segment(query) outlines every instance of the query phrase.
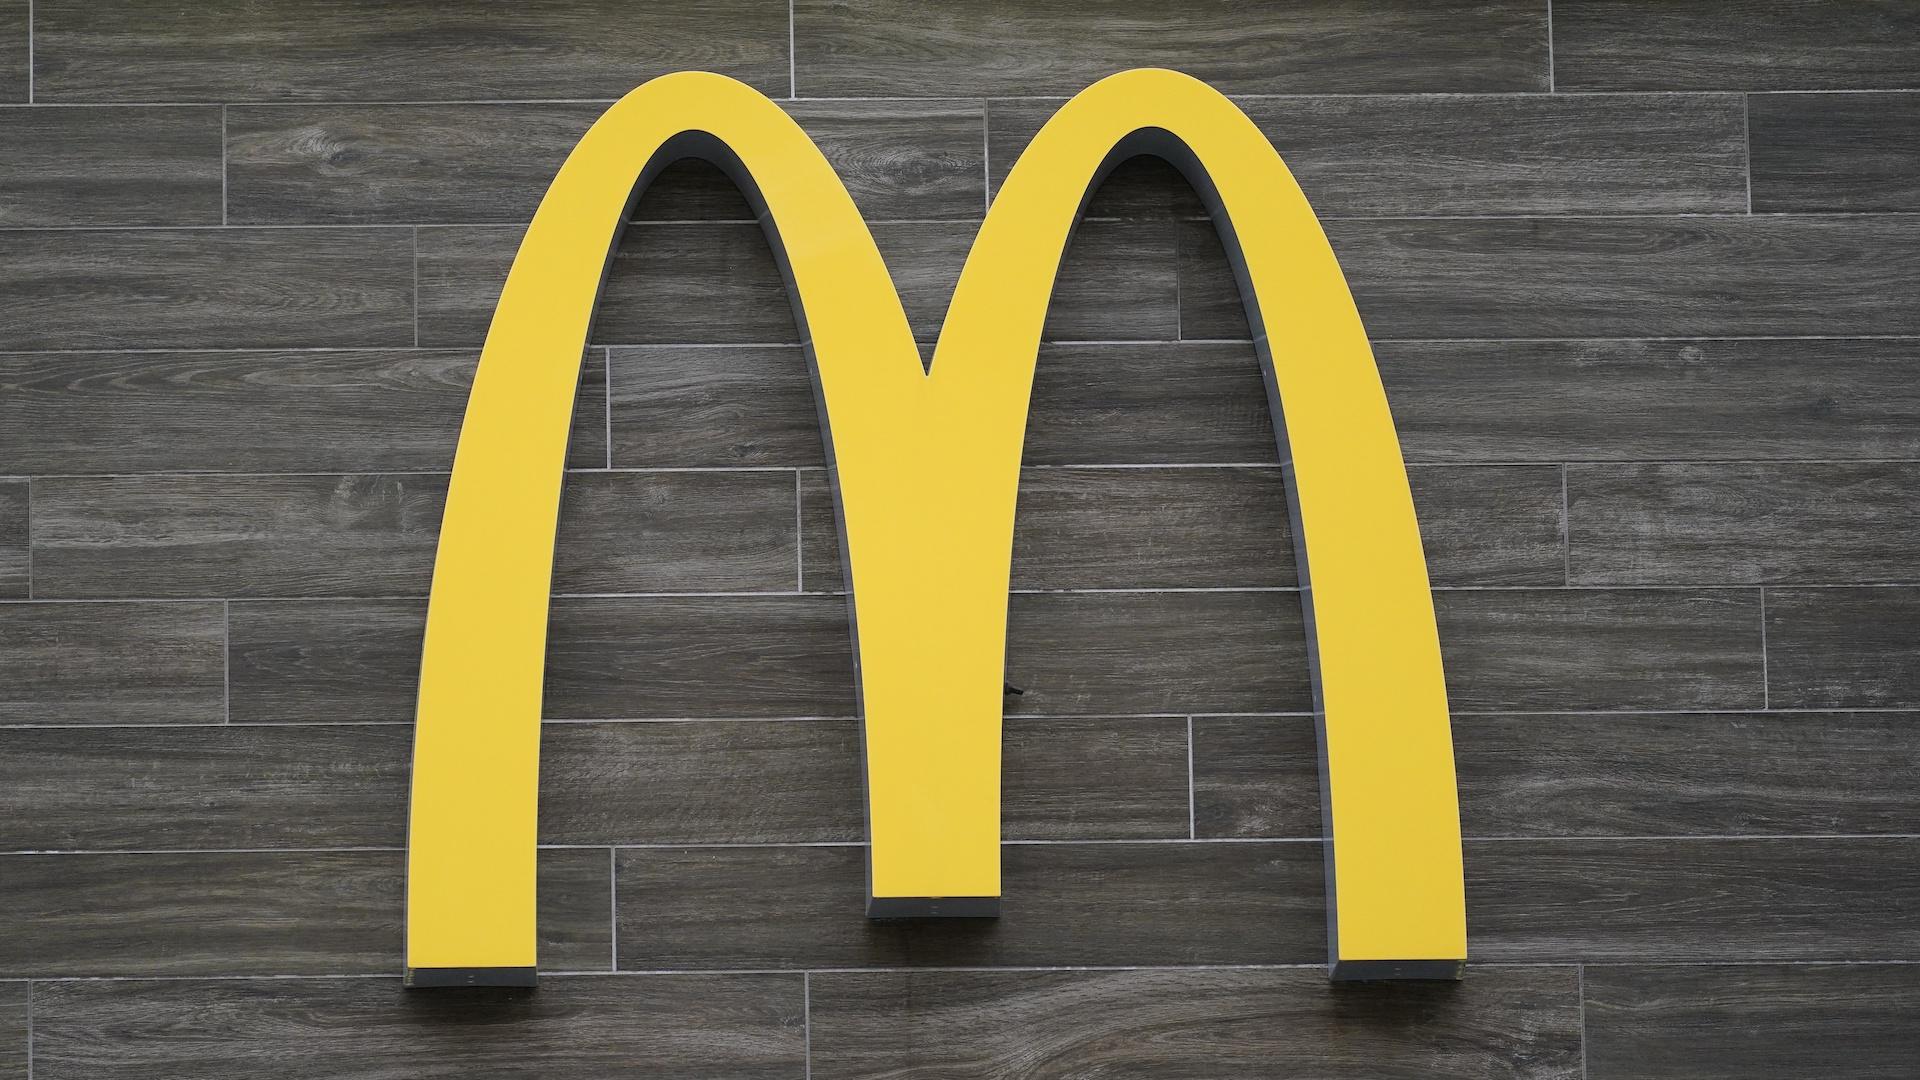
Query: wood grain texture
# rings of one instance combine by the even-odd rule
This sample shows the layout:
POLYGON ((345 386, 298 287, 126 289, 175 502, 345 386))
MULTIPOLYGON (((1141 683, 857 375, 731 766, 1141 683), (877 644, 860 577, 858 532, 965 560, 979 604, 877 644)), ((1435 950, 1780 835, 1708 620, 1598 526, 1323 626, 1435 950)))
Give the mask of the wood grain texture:
POLYGON ((826 461, 814 390, 803 350, 798 345, 759 347, 631 347, 607 349, 611 399, 609 419, 615 467, 663 468, 766 467, 775 466, 824 468, 826 461))
POLYGON ((4 1080, 29 1080, 31 1008, 31 987, 24 983, 0 983, 0 1077, 4 1080))
POLYGON ((1627 0, 1560 0, 1555 4, 1553 35, 1556 86, 1562 90, 1629 89, 1802 89, 1841 90, 1913 88, 1920 83, 1920 12, 1900 0, 1752 0, 1700 5, 1646 5, 1627 0))
POLYGON ((235 348, 410 345, 414 340, 411 235, 403 229, 333 230, 228 229, 0 231, 0 349, 235 348))
POLYGON ((818 717, 845 717, 855 715, 851 639, 842 597, 787 596, 665 597, 561 600, 554 602, 547 657, 546 716, 563 719, 818 717))
POLYGON ((8 673, 0 683, 0 723, 39 725, 218 723, 224 716, 225 619, 221 603, 0 603, 0 669, 8 673))
POLYGON ((997 920, 865 920, 864 850, 857 846, 622 850, 618 857, 618 945, 621 970, 1088 965, 1319 964, 1326 954, 1319 845, 1288 843, 1198 844, 1184 843, 1016 844, 1003 847, 1003 915, 997 920))
POLYGON ((1544 11, 1517 2, 1445 3, 1413 10, 1372 0, 1361 3, 1315 2, 1254 11, 1219 0, 1185 6, 1177 19, 1158 18, 1120 0, 1052 2, 1013 9, 976 0, 944 6, 937 13, 895 0, 799 0, 793 11, 798 89, 809 96, 1066 95, 1114 71, 1182 57, 1186 71, 1230 93, 1545 90, 1548 54, 1544 11))
POLYGON ((404 847, 412 731, 404 726, 344 725, 309 727, 230 726, 0 729, 0 851, 58 850, 123 851, 263 848, 404 847))
POLYGON ((1699 839, 1469 841, 1466 853, 1471 950, 1481 961, 1641 961, 1718 963, 1734 957, 1743 960, 1920 960, 1920 837, 1893 838, 1699 839))
MULTIPOLYGON (((127 977, 207 974, 243 975, 389 974, 402 966, 404 852, 362 850, 30 855, 0 855, 0 896, 13 931, 0 940, 0 973, 7 977, 127 977)), ((540 856, 540 949, 543 963, 559 971, 579 967, 606 970, 610 953, 608 917, 609 858, 605 850, 544 850, 540 856)))
POLYGON ((227 657, 230 719, 235 723, 386 722, 410 724, 414 720, 426 609, 425 600, 291 600, 230 603, 227 657))
MULTIPOLYGON (((528 221, 563 159, 605 106, 598 103, 238 106, 227 110, 228 218, 235 224, 522 223, 528 221)), ((978 219, 984 205, 982 103, 974 102, 803 102, 787 106, 815 140, 869 217, 978 219)), ((672 184, 660 197, 643 200, 643 216, 703 219, 723 206, 730 216, 739 197, 672 184)))
POLYGON ((694 1078, 797 1078, 804 1068, 803 987, 798 975, 543 978, 539 991, 481 991, 465 994, 417 994, 404 991, 397 980, 194 981, 57 984, 41 990, 35 1071, 40 1080, 178 1077, 236 1080, 268 1073, 294 1080, 320 1080, 348 1074, 370 1080, 465 1077, 476 1074, 573 1080, 660 1075, 694 1078))
MULTIPOLYGON (((266 597, 425 596, 429 587, 447 478, 441 474, 311 475, 298 476, 65 478, 42 480, 34 524, 35 552, 43 597, 266 597)), ((553 587, 559 592, 794 591, 798 576, 794 481, 789 473, 588 473, 570 474, 563 492, 553 587)))
MULTIPOLYGON (((553 602, 547 654, 546 717, 560 719, 853 717, 854 713, 850 633, 842 597, 765 596, 571 598, 553 602)), ((423 600, 234 602, 232 665, 233 719, 238 722, 412 721, 426 612, 423 600)))
POLYGON ((221 110, 211 107, 121 107, 48 109, 0 108, 0 139, 9 150, 0 164, 0 226, 215 225, 222 223, 221 110))
MULTIPOLYGON (((1259 362, 1246 343, 1048 343, 1041 346, 1030 403, 1024 459, 1028 465, 1125 464, 1278 463, 1278 458, 1259 362)), ((637 467, 825 466, 818 412, 803 352, 797 347, 640 347, 611 349, 614 465, 637 467)), ((1905 369, 1889 368, 1887 391, 1904 385, 1905 369)))
POLYGON ((1920 339, 1380 342, 1374 347, 1406 457, 1413 461, 1655 461, 1920 458, 1920 339))
POLYGON ((1009 603, 1007 679, 1025 694, 1008 700, 1008 712, 1035 715, 1135 714, 1186 714, 1196 712, 1286 712, 1312 709, 1299 598, 1295 591, 1201 591, 1014 594, 1009 603), (1231 680, 1219 678, 1228 669, 1237 673, 1231 680))
POLYGON ((1435 605, 1451 704, 1456 711, 1674 709, 1750 709, 1764 706, 1760 602, 1757 590, 1516 590, 1436 592, 1435 605))
MULTIPOLYGON (((37 473, 440 471, 449 470, 478 351, 393 349, 188 352, 85 352, 55 355, 27 353, 0 354, 0 457, 10 468, 37 473)), ((569 467, 594 468, 606 465, 605 351, 588 350, 568 450, 569 467)))
MULTIPOLYGON (((849 720, 659 723, 554 723, 542 732, 542 842, 567 845, 859 843, 866 837, 858 725, 849 720)), ((1019 720, 1006 726, 1003 748, 1003 833, 1009 839, 1163 839, 1188 835, 1187 750, 1184 721, 1170 718, 1131 720, 1019 720)))
MULTIPOLYGON (((1464 833, 1471 837, 1764 836, 1907 833, 1920 811, 1910 780, 1920 761, 1912 736, 1913 714, 1896 713, 1755 714, 1627 714, 1457 715, 1451 720, 1464 833)), ((1322 835, 1317 736, 1306 717, 1195 717, 1193 768, 1196 834, 1205 838, 1316 838, 1322 835)))
MULTIPOLYGON (((1274 145, 1320 214, 1337 216, 1423 214, 1627 214, 1746 211, 1746 163, 1742 103, 1738 95, 1448 96, 1404 96, 1247 98, 1238 103, 1274 145)), ((1156 170, 1141 181, 1127 175, 1110 179, 1094 213, 1206 215, 1200 200, 1183 182, 1167 182, 1156 170)), ((1059 107, 1060 101, 1017 100, 989 103, 991 176, 997 188, 1038 127, 1059 107)))
MULTIPOLYGON (((619 244, 605 284, 592 335, 594 343, 623 345, 799 343, 787 294, 761 228, 748 222, 640 222, 630 225, 619 244)), ((1045 329, 1048 339, 1171 339, 1177 332, 1173 224, 1150 222, 1093 222, 1077 230, 1064 261, 1045 329)), ((472 345, 481 342, 522 232, 512 228, 421 228, 419 233, 420 342, 427 345, 472 345)), ((917 338, 933 341, 977 228, 974 221, 877 222, 872 229, 917 338)))
MULTIPOLYGON (((1640 337, 1819 335, 1909 335, 1920 331, 1920 313, 1899 298, 1920 274, 1920 218, 1830 216, 1337 220, 1324 222, 1368 329, 1378 338, 1640 337)), ((1181 226, 1181 335, 1195 338, 1246 338, 1245 317, 1212 224, 1194 221, 1181 226)))
POLYGON ((185 8, 139 0, 104 5, 80 0, 35 0, 36 96, 46 101, 482 100, 506 98, 615 98, 651 76, 688 68, 727 73, 769 93, 785 93, 790 85, 786 9, 764 0, 716 5, 655 7, 600 0, 562 6, 534 5, 506 11, 475 11, 418 0, 329 0, 295 9, 264 9, 241 0, 221 0, 185 8))
POLYGON ((1815 965, 1723 968, 1613 967, 1588 969, 1584 974, 1588 1075, 1598 1080, 1681 1077, 1703 1080, 1739 1080, 1759 1076, 1818 1075, 1839 1080, 1896 1080, 1909 1076, 1920 1055, 1920 1033, 1910 1021, 1920 1009, 1920 970, 1911 965, 1815 965))
POLYGON ((1808 211, 1920 211, 1920 92, 1844 94, 1766 94, 1749 96, 1754 208, 1757 212, 1808 211))
POLYGON ((1920 574, 1920 465, 1906 463, 1573 466, 1568 469, 1571 581, 1584 584, 1916 582, 1920 574))
POLYGON ((0 0, 0 100, 24 102, 30 100, 31 75, 30 32, 31 13, 30 0, 0 0))
POLYGON ((1575 974, 1568 969, 1514 968, 1474 971, 1460 986, 1413 983, 1331 987, 1316 970, 821 973, 810 980, 812 1074, 825 1080, 857 1077, 950 1080, 1144 1075, 1195 1080, 1232 1075, 1265 1075, 1282 1068, 1287 1075, 1378 1080, 1499 1077, 1572 1079, 1581 1075, 1579 1004, 1575 974))
MULTIPOLYGON (((1147 469, 1023 469, 1014 538, 1012 584, 1015 589, 1294 587, 1298 581, 1282 469, 1269 466, 1147 469)), ((1557 468, 1420 468, 1410 473, 1431 576, 1438 585, 1562 584, 1565 572, 1561 536, 1561 483, 1557 468)), ((802 474, 802 500, 805 588, 817 591, 846 590, 833 505, 824 472, 802 474)))
POLYGON ((0 480, 0 599, 23 599, 30 595, 30 528, 29 524, 30 482, 26 480, 0 480))
POLYGON ((1920 704, 1920 614, 1920 587, 1884 587, 1880 588, 1768 589, 1766 599, 1768 678, 1771 705, 1776 708, 1893 708, 1920 704))

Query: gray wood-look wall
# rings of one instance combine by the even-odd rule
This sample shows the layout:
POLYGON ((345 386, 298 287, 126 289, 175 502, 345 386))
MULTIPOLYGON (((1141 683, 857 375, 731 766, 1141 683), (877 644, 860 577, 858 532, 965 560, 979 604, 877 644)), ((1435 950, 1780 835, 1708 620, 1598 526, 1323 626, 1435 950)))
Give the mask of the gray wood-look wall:
POLYGON ((443 0, 0 0, 0 611, 0 1077, 1122 1077, 1909 1078, 1920 1074, 1920 5, 1908 0, 1322 0, 1144 5, 1131 0, 721 0, 477 3, 443 0), (1467 847, 1472 967, 1461 985, 1327 985, 1314 738, 1282 480, 1248 332, 1213 228, 1168 168, 1129 164, 1097 196, 1064 266, 1038 374, 1016 544, 1006 756, 1006 915, 997 924, 873 925, 861 918, 860 790, 846 607, 805 362, 768 248, 740 198, 713 171, 677 166, 641 201, 613 266, 582 387, 561 525, 542 766, 542 986, 535 995, 403 994, 398 984, 411 703, 434 540, 464 395, 502 276, 545 181, 599 108, 648 76, 691 67, 731 73, 789 105, 845 176, 929 339, 994 186, 1059 99, 1118 67, 1181 67, 1235 96, 1281 149, 1322 215, 1371 332, 1411 466, 1449 671, 1467 847))

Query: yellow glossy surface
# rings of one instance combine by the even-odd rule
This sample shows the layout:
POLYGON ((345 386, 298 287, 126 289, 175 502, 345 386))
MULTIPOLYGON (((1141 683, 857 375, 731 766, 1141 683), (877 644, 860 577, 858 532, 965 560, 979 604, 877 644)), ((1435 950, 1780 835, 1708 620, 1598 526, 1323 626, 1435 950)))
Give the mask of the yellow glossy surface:
POLYGON ((662 143, 687 130, 714 134, 752 174, 782 241, 825 404, 851 574, 866 745, 873 895, 883 898, 998 896, 1001 699, 1011 543, 1020 456, 1037 348, 1056 269, 1082 197, 1114 144, 1142 128, 1172 132, 1206 168, 1230 217, 1270 341, 1310 574, 1337 859, 1338 959, 1463 958, 1465 946, 1458 821, 1445 695, 1425 566, 1395 433, 1360 320, 1316 218, 1267 140, 1231 103, 1199 82, 1169 71, 1116 74, 1075 97, 1035 138, 997 195, 959 281, 929 375, 925 373, 884 264, 843 185, 809 139, 777 106, 746 86, 716 75, 686 72, 648 82, 608 110, 569 156, 529 228, 496 310, 463 428, 440 541, 422 672, 409 855, 409 967, 526 967, 534 964, 534 860, 539 709, 554 531, 573 392, 604 263, 635 178, 662 143))

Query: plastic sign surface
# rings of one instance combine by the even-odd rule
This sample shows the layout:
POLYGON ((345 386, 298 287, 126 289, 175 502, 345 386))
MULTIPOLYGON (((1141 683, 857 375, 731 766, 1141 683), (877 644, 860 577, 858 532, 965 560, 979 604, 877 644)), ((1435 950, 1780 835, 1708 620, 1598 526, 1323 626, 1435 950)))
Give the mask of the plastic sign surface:
POLYGON ((537 775, 546 626, 563 462, 584 347, 610 253, 637 192, 667 163, 694 156, 720 165, 755 205, 786 277, 815 378, 849 577, 867 781, 870 916, 995 916, 1000 899, 1000 754, 1009 573, 1021 453, 1039 342, 1058 266, 1085 199, 1113 165, 1144 152, 1173 162, 1209 204, 1236 271, 1267 378, 1294 521, 1321 733, 1331 971, 1335 978, 1457 978, 1466 950, 1461 848, 1448 710, 1426 566, 1396 434, 1360 317, 1316 216, 1269 141, 1230 101, 1197 80, 1166 70, 1132 70, 1100 81, 1069 101, 1034 137, 995 197, 961 275, 928 374, 871 233, 834 170, 798 124, 758 91, 719 75, 683 72, 647 82, 607 110, 569 154, 528 228, 496 308, 465 414, 439 541, 419 691, 408 862, 407 963, 410 986, 532 983, 534 979, 537 775))

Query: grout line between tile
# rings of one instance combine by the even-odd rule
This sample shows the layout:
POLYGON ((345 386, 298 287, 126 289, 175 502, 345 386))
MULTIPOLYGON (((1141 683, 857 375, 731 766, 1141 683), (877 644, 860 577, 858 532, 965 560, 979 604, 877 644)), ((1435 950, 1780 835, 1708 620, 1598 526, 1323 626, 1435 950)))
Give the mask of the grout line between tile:
POLYGON ((222 600, 223 636, 223 725, 231 725, 231 600, 222 600))
POLYGON ((1766 602, 1766 588, 1763 584, 1759 589, 1760 627, 1760 634, 1763 686, 1763 711, 1770 710, 1770 676, 1768 652, 1766 602))
MULTIPOLYGON (((605 457, 606 467, 609 471, 613 470, 611 419, 612 373, 611 348, 603 346, 603 406, 605 426, 605 457)), ((416 261, 416 312, 417 310, 417 259, 416 261)), ((417 336, 417 314, 416 316, 416 338, 417 336)))
POLYGON ((1193 717, 1189 715, 1186 719, 1187 747, 1187 788, 1189 807, 1189 839, 1197 839, 1196 814, 1196 806, 1197 798, 1195 780, 1195 726, 1193 717))
POLYGON ((618 973, 618 910, 617 887, 617 864, 618 847, 608 846, 610 878, 610 971, 618 973))
MULTIPOLYGON (((225 226, 229 223, 228 196, 228 122, 227 107, 223 103, 220 114, 221 183, 221 225, 225 226)), ((416 331, 415 345, 418 344, 416 331)))
POLYGON ((1751 107, 1751 95, 1742 95, 1743 113, 1743 143, 1745 151, 1746 175, 1746 212, 1749 217, 1753 215, 1752 183, 1753 175, 1753 156, 1750 119, 1751 107))
POLYGON ((1587 1032, 1586 1001, 1584 989, 1584 964, 1576 965, 1576 980, 1580 1033, 1581 1065, 1581 1075, 1584 1080, 1588 1075, 1587 1050, 1587 1032))
POLYGON ((33 531, 34 518, 33 511, 33 478, 29 477, 25 482, 25 505, 24 512, 26 520, 26 557, 27 591, 26 598, 30 601, 34 599, 33 555, 34 542, 33 531))
POLYGON ((413 347, 420 348, 420 331, 419 246, 419 227, 415 226, 411 228, 412 312, 413 336, 413 347))
POLYGON ((1561 523, 1564 578, 1565 585, 1572 588, 1571 571, 1571 528, 1569 486, 1569 465, 1563 462, 1560 467, 1562 519, 1561 523))
POLYGON ((810 989, 811 972, 803 972, 803 1073, 805 1080, 811 1080, 811 1012, 810 989))
POLYGON ((804 593, 804 559, 803 490, 802 485, 804 474, 802 470, 794 469, 794 506, 796 567, 795 593, 804 593))

